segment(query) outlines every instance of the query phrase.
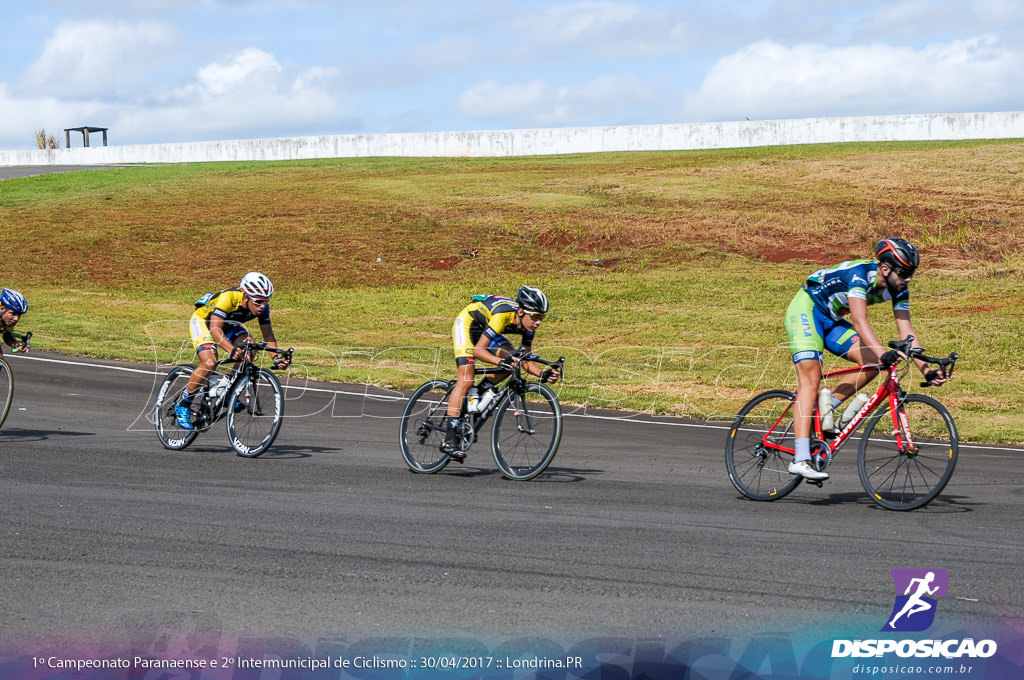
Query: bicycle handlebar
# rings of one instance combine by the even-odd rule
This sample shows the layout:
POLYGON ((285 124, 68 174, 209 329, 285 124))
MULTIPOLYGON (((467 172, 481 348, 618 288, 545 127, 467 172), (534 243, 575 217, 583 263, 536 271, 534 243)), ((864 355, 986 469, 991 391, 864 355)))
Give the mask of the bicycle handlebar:
MULTIPOLYGON (((951 352, 947 357, 941 358, 932 357, 923 353, 926 351, 923 347, 911 347, 914 336, 909 336, 905 339, 900 341, 891 341, 887 344, 891 349, 901 353, 906 356, 906 360, 913 358, 924 362, 930 364, 938 365, 948 379, 952 377, 956 362, 960 356, 955 352, 951 352)), ((928 381, 920 383, 920 387, 927 387, 931 384, 928 381)), ((887 367, 892 364, 882 364, 887 367)))
POLYGON ((27 351, 31 346, 31 338, 34 332, 30 331, 24 334, 23 334, 12 331, 8 331, 9 334, 17 340, 23 343, 24 347, 23 349, 11 348, 12 353, 17 353, 20 351, 27 351))
MULTIPOLYGON (((245 349, 250 352, 266 351, 280 356, 286 359, 290 362, 293 354, 294 348, 290 347, 286 350, 275 347, 268 346, 267 342, 260 342, 256 343, 243 343, 237 346, 245 349)), ((240 361, 228 356, 227 358, 217 361, 215 366, 240 361)))

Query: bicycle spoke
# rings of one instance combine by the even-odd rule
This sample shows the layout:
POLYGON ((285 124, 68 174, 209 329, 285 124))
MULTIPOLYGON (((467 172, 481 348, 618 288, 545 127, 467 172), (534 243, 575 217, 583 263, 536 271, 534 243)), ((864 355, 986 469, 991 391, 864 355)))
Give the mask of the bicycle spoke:
POLYGON ((445 439, 448 383, 441 380, 433 380, 422 385, 414 392, 406 406, 400 425, 400 444, 404 460, 412 471, 422 473, 432 473, 438 471, 447 465, 450 460, 449 456, 441 451, 440 447, 445 439))
POLYGON ((791 414, 792 394, 782 390, 764 393, 755 397, 743 407, 732 426, 726 446, 726 464, 730 479, 737 490, 748 498, 761 501, 777 500, 791 492, 804 478, 788 473, 788 467, 793 455, 779 449, 785 448, 792 452, 794 446, 791 414))
POLYGON ((526 480, 534 478, 546 469, 556 453, 561 437, 561 411, 555 394, 545 385, 529 384, 522 395, 510 393, 497 408, 492 433, 492 450, 496 463, 504 476, 517 480, 526 480))
POLYGON ((230 443, 238 455, 246 457, 257 457, 268 449, 278 434, 283 416, 283 390, 275 375, 264 369, 259 369, 254 378, 246 378, 239 382, 226 401, 224 406, 227 410, 227 430, 230 443))
POLYGON ((907 510, 922 507, 935 498, 947 484, 955 467, 958 451, 958 439, 953 421, 947 410, 935 400, 924 395, 913 394, 906 397, 901 406, 904 417, 898 418, 899 426, 894 429, 891 411, 886 407, 870 419, 861 442, 858 463, 862 484, 874 501, 886 509, 907 510))
MULTIPOLYGON (((180 396, 188 382, 193 370, 193 366, 177 366, 169 373, 159 388, 153 412, 153 420, 159 439, 166 448, 174 450, 185 449, 198 435, 198 430, 187 430, 180 427, 175 411, 180 396)), ((193 422, 197 421, 194 413, 193 422)))

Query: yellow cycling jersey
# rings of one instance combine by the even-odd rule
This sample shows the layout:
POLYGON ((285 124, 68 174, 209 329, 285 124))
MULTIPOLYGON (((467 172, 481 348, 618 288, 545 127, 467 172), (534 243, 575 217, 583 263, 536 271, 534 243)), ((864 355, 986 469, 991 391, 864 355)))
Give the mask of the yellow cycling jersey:
POLYGON ((453 326, 452 338, 457 362, 461 363, 472 359, 474 346, 483 334, 491 340, 492 345, 510 344, 504 334, 522 334, 522 345, 530 348, 535 334, 518 328, 514 324, 516 314, 519 308, 515 301, 502 296, 492 295, 474 301, 465 307, 458 315, 453 326))
POLYGON ((210 320, 214 317, 223 319, 225 337, 232 342, 248 333, 243 324, 257 317, 261 325, 270 323, 270 313, 269 302, 257 316, 244 307, 244 293, 238 289, 229 289, 215 294, 204 304, 196 308, 189 325, 192 342, 197 351, 214 348, 216 344, 210 332, 210 320))
POLYGON ((204 305, 196 309, 193 317, 204 320, 208 326, 211 317, 216 316, 228 322, 245 323, 255 318, 259 318, 260 325, 269 322, 270 314, 270 306, 268 302, 259 315, 255 315, 244 306, 244 294, 240 289, 234 288, 222 291, 216 295, 204 305))

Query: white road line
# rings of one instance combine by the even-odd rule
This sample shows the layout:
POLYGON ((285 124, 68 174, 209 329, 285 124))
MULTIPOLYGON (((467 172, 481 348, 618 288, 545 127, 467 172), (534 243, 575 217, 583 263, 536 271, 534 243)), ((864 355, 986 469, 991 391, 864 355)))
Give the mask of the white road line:
MULTIPOLYGON (((563 413, 564 417, 569 417, 651 425, 669 426, 702 429, 729 430, 730 426, 696 423, 670 422, 637 419, 632 417, 606 416, 587 414, 563 413)), ((103 369, 157 376, 165 375, 166 371, 137 369, 132 368, 31 356, 20 354, 10 354, 13 358, 103 369)), ((285 388, 314 392, 350 396, 359 396, 382 400, 400 401, 408 398, 403 396, 370 394, 365 392, 358 392, 286 385, 285 388)), ((958 448, 1024 453, 1024 449, 1019 448, 966 444, 961 442, 958 448)))

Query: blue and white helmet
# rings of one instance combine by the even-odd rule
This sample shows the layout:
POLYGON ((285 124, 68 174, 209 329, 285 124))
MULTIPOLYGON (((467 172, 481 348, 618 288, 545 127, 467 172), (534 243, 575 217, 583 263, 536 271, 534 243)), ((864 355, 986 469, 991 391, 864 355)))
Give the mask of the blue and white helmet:
POLYGON ((3 288, 0 292, 0 302, 5 308, 18 314, 23 314, 27 312, 28 308, 28 304, 26 298, 19 292, 13 289, 3 288))

